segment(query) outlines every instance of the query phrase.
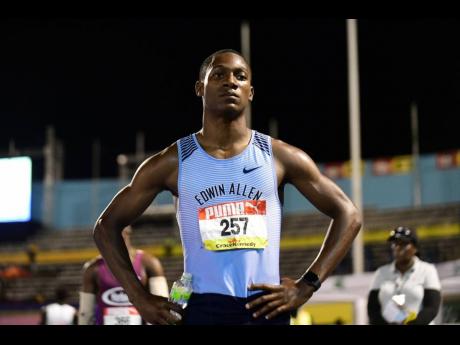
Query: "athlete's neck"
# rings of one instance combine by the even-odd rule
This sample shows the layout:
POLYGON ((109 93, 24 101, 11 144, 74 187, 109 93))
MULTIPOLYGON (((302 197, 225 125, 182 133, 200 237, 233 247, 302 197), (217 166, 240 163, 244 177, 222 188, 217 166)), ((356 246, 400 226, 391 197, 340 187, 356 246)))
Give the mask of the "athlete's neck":
POLYGON ((231 150, 236 147, 234 146, 247 145, 251 137, 251 130, 247 128, 245 116, 244 115, 232 120, 228 120, 222 117, 217 118, 213 118, 205 116, 203 118, 203 128, 197 133, 200 143, 208 147, 224 150, 231 150))

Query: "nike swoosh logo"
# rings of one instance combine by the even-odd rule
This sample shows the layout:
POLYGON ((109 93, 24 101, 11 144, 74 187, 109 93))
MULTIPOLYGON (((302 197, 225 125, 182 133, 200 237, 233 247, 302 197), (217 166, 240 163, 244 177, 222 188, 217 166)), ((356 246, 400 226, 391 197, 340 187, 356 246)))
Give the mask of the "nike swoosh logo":
POLYGON ((255 170, 262 167, 263 166, 257 166, 257 167, 249 169, 243 168, 243 173, 246 174, 255 170))

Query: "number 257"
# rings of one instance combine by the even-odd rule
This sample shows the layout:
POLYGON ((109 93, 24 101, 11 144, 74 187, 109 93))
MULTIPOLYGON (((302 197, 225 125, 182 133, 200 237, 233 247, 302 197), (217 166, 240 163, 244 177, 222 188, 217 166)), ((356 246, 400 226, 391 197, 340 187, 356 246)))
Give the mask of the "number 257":
POLYGON ((247 225, 248 221, 248 217, 240 217, 238 218, 230 218, 230 222, 228 219, 222 219, 219 225, 224 226, 224 227, 221 233, 221 236, 229 236, 232 234, 236 235, 240 233, 241 227, 240 229, 240 224, 237 222, 244 222, 243 231, 244 236, 246 233, 247 225))

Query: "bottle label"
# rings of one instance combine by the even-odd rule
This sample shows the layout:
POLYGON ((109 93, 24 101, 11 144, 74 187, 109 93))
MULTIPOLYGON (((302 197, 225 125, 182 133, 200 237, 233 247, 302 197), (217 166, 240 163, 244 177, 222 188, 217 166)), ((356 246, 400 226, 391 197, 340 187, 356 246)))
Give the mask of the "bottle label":
POLYGON ((179 286, 180 287, 174 286, 173 287, 171 291, 170 296, 171 301, 175 302, 179 302, 179 301, 183 302, 187 302, 189 299, 192 293, 188 288, 179 286))
POLYGON ((266 247, 268 243, 267 235, 266 200, 243 200, 245 201, 223 203, 199 209, 198 213, 200 232, 205 249, 213 251, 243 249, 262 249, 266 247))

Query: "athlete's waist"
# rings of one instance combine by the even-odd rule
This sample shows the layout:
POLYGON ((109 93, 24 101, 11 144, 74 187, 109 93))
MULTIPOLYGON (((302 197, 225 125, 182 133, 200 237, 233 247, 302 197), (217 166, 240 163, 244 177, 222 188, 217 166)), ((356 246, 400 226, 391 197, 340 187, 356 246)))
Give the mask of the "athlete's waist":
POLYGON ((267 292, 257 292, 247 297, 241 297, 224 294, 216 293, 197 293, 193 292, 190 298, 188 305, 200 305, 204 304, 215 305, 223 305, 232 306, 235 308, 241 308, 246 310, 245 305, 250 302, 263 295, 267 292))
MULTIPOLYGON (((262 284, 260 283, 276 285, 280 283, 279 270, 275 268, 268 274, 248 274, 245 272, 233 272, 225 274, 219 274, 214 270, 210 270, 206 272, 197 272, 192 269, 185 269, 192 274, 192 280, 193 291, 198 294, 213 294, 229 296, 240 298, 246 298, 259 292, 257 291, 248 290, 248 286, 252 284, 262 284)), ((271 267, 277 267, 274 263, 271 267)))

